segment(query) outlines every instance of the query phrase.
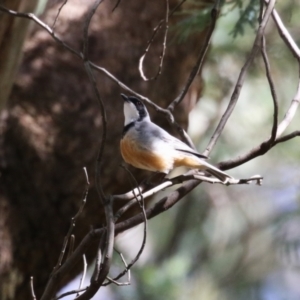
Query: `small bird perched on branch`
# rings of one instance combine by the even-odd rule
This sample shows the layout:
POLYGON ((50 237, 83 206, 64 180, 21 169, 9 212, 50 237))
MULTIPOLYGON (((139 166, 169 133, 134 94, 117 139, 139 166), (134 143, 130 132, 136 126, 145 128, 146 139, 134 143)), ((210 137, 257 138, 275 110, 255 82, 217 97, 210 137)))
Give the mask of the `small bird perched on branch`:
POLYGON ((174 137, 157 125, 151 121, 149 114, 144 104, 138 98, 121 94, 124 101, 124 109, 125 121, 122 138, 120 144, 121 153, 123 158, 127 163, 132 165, 137 168, 168 174, 173 169, 177 167, 183 166, 194 169, 204 170, 217 178, 223 182, 226 182, 233 177, 229 175, 203 160, 208 158, 198 153, 180 140, 174 137))

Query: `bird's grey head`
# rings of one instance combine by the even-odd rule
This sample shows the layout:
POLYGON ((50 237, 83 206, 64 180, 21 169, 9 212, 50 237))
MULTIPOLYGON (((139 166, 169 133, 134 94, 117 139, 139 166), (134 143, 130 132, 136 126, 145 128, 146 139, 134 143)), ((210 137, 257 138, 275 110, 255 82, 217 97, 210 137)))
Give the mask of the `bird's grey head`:
POLYGON ((124 109, 125 123, 124 125, 126 126, 137 121, 150 120, 149 114, 144 104, 137 98, 133 96, 127 96, 123 94, 121 94, 122 97, 124 101, 124 109))

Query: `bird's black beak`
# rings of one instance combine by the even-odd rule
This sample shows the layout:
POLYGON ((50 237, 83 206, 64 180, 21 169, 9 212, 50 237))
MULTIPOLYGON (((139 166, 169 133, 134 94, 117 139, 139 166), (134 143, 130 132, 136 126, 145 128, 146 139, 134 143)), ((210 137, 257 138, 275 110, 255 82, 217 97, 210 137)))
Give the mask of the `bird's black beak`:
POLYGON ((128 97, 124 94, 121 93, 121 97, 122 97, 124 101, 128 102, 129 101, 128 97))

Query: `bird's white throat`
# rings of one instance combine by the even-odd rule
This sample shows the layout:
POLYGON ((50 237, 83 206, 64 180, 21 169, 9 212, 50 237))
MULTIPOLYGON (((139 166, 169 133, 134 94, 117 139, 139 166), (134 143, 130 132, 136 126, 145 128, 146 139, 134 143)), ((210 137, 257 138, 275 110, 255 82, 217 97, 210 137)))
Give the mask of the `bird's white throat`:
POLYGON ((130 102, 125 102, 124 105, 124 112, 125 120, 124 124, 125 126, 129 124, 138 120, 139 118, 139 113, 136 108, 134 104, 130 102))

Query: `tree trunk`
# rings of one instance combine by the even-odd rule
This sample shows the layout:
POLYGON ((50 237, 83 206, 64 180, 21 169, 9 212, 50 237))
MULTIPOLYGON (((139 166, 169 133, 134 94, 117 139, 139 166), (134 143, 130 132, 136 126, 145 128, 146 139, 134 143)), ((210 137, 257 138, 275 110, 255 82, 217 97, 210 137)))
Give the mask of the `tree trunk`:
MULTIPOLYGON (((29 24, 29 20, 17 18, 6 14, 0 14, 0 88, 0 111, 5 106, 14 81, 15 74, 20 61, 22 48, 29 24)), ((24 1, 18 0, 2 0, 0 4, 5 6, 10 9, 22 12, 31 12, 35 10, 38 0, 28 0, 24 1)))

